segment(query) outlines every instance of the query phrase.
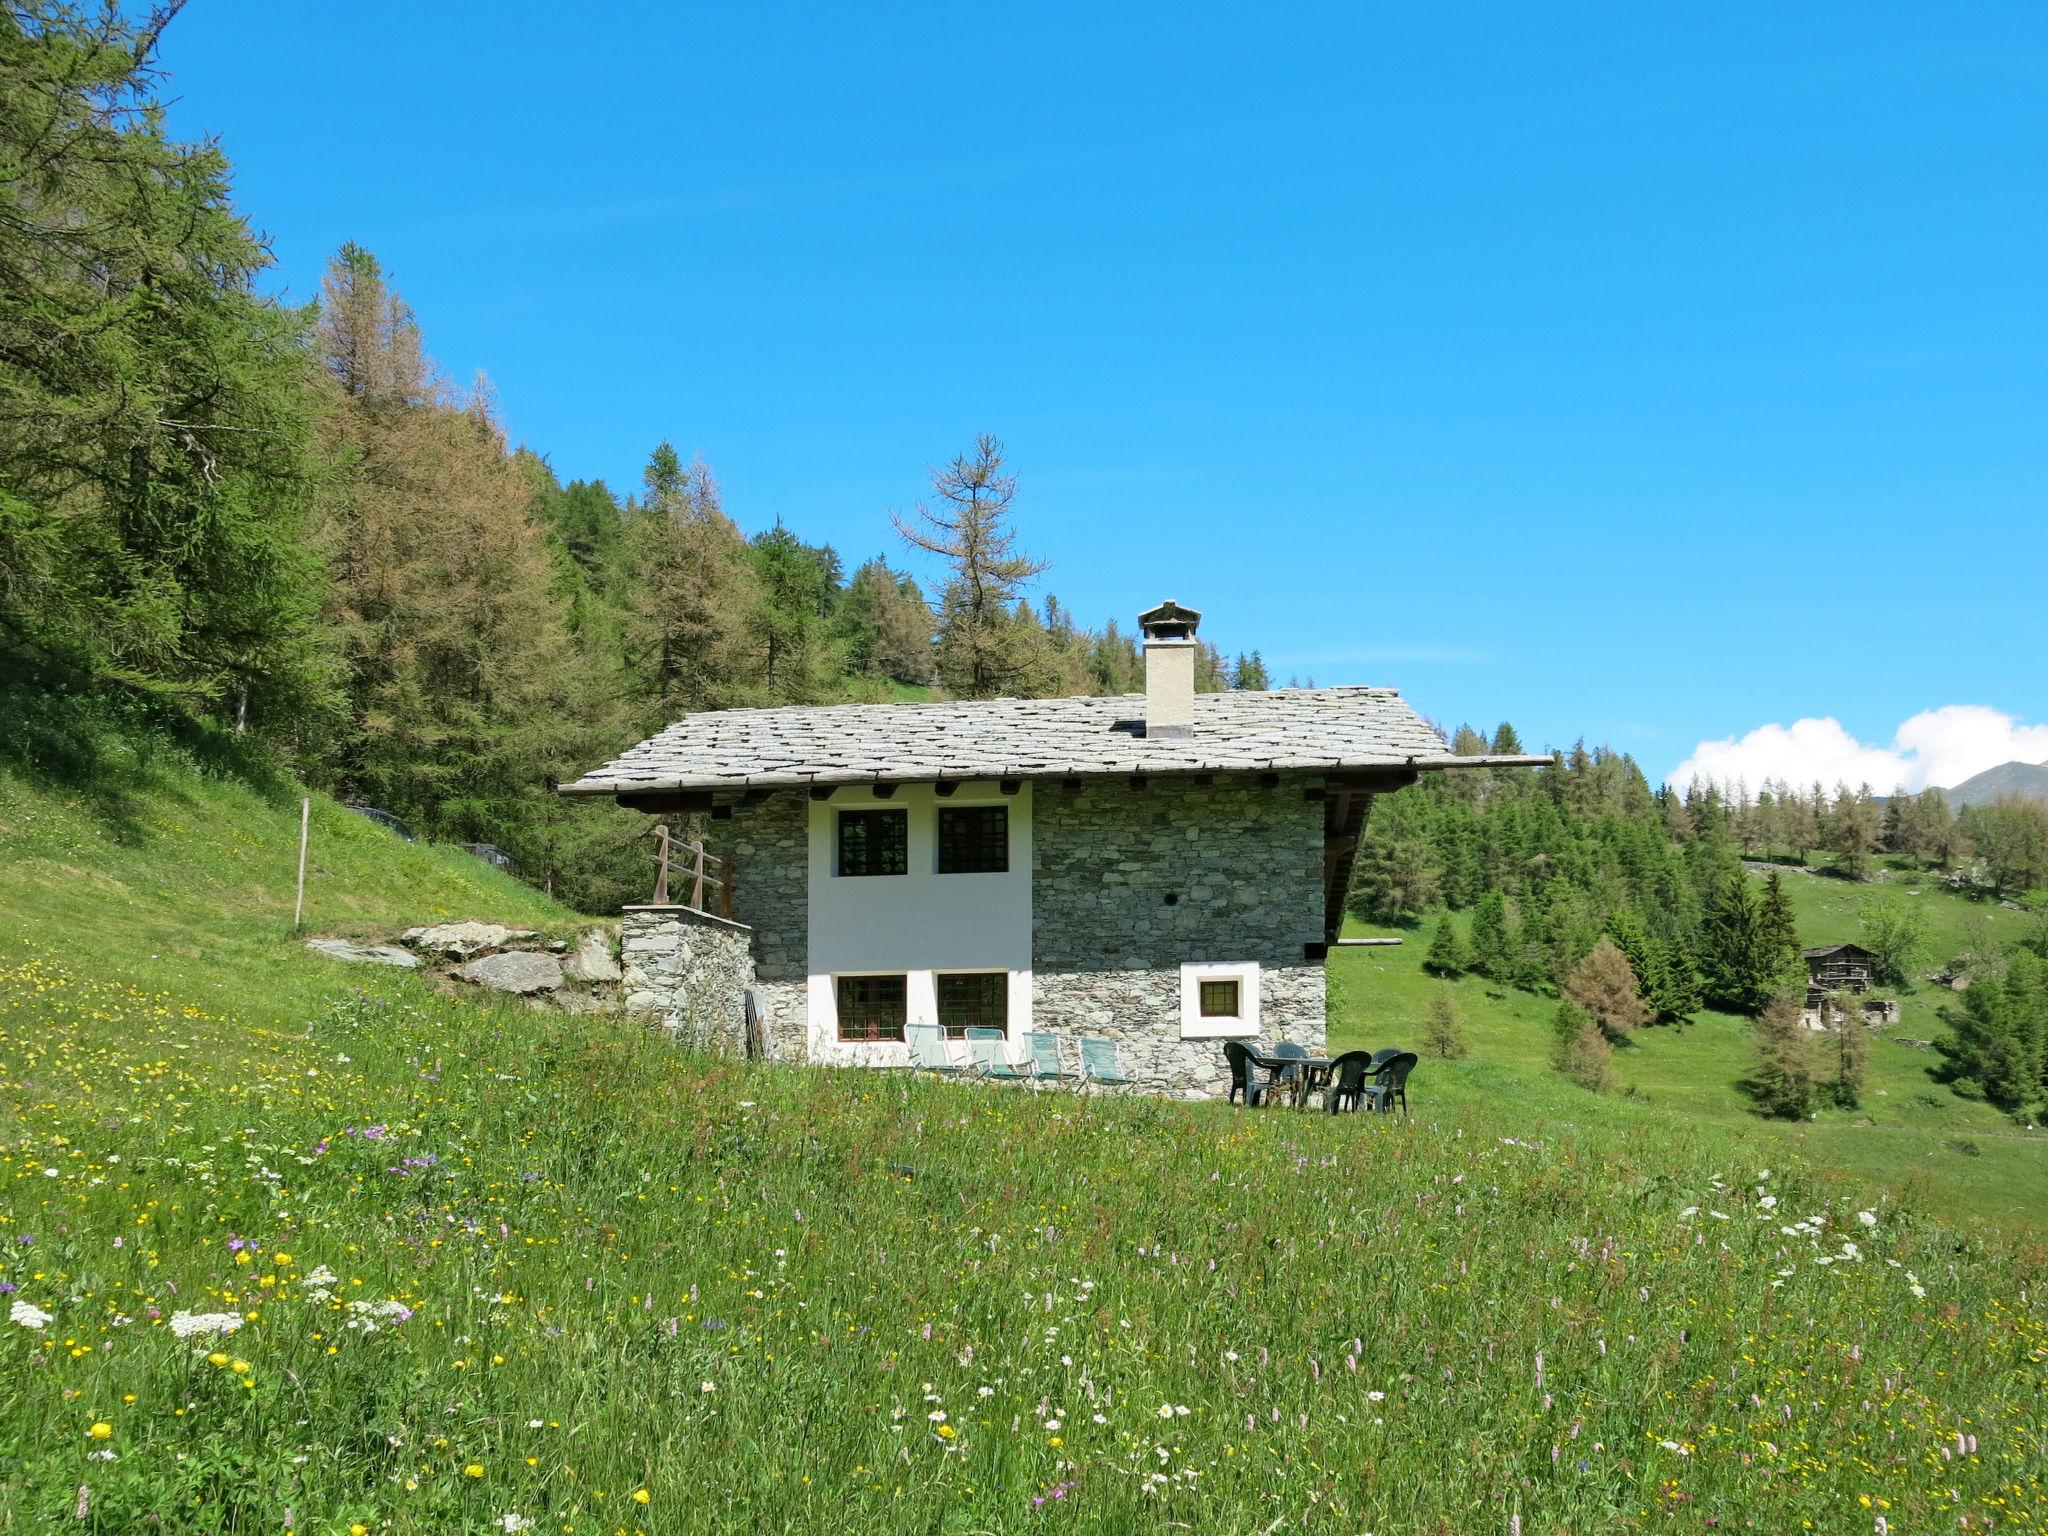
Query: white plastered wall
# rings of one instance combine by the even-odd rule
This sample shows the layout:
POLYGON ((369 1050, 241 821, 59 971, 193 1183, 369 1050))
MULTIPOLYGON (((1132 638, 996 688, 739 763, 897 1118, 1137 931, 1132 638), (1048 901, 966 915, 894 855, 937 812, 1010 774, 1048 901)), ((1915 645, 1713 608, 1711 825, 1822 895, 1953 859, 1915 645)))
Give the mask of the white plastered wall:
MULTIPOLYGON (((1025 780, 1011 796, 992 781, 964 783, 942 800, 931 785, 902 785, 886 800, 866 786, 838 788, 829 800, 809 803, 808 843, 809 997, 808 1036, 811 1060, 835 1064, 906 1065, 909 1047, 896 1043, 843 1043, 838 1040, 836 976, 853 974, 905 974, 908 1022, 937 1022, 936 980, 938 972, 1001 971, 1008 975, 1009 1058, 1021 1062, 1029 1056, 1023 1037, 1032 1027, 1032 898, 1031 783, 1025 780), (941 875, 936 871, 938 806, 1007 805, 1010 867, 1003 873, 941 875), (908 873, 900 876, 839 876, 835 871, 837 813, 843 809, 899 808, 908 814, 908 873)), ((949 1046, 964 1061, 964 1046, 949 1046)))

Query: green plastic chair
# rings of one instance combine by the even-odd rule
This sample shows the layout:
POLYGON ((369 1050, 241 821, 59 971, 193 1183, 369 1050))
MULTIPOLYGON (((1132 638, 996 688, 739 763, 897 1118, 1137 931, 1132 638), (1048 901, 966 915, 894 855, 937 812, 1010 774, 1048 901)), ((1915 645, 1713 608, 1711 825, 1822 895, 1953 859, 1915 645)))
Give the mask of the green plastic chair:
POLYGON ((1058 1037, 1044 1032, 1032 1032, 1027 1037, 1030 1043, 1033 1076, 1036 1081, 1059 1082, 1073 1081, 1073 1075, 1066 1070, 1058 1037))
POLYGON ((1324 1108, 1330 1114, 1363 1109, 1367 1079, 1374 1074, 1374 1059, 1361 1049, 1339 1055, 1332 1064, 1330 1083, 1324 1094, 1324 1108))
POLYGON ((979 1075, 997 1081, 1025 1081, 1030 1075, 1011 1063, 1007 1055, 1007 1039, 1005 1031, 991 1027, 969 1027, 965 1032, 974 1068, 979 1075))
POLYGON ((947 1075, 958 1074, 962 1069, 948 1058, 943 1031, 935 1024, 911 1024, 906 1026, 906 1040, 910 1048, 913 1069, 947 1075))
POLYGON ((1079 1038, 1078 1047, 1082 1083, 1109 1086, 1129 1085, 1133 1080, 1122 1072, 1116 1041, 1105 1037, 1084 1037, 1079 1038))

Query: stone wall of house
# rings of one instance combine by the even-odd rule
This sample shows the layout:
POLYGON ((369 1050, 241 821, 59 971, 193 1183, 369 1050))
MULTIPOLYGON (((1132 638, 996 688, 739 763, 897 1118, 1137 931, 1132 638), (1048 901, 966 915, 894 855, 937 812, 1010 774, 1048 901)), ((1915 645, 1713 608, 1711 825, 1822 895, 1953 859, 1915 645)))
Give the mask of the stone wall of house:
POLYGON ((1188 1098, 1223 1097, 1229 1082, 1220 1039, 1180 1039, 1180 967, 1184 964, 1257 962, 1261 967, 1259 1039, 1296 1041, 1319 1053, 1325 1044, 1325 979, 1323 963, 1304 959, 1304 944, 1322 940, 1323 915, 1323 805, 1303 794, 1320 779, 1288 775, 1272 790, 1251 779, 1220 777, 1209 786, 1163 777, 1136 791, 1124 780, 1089 779, 1078 790, 1044 782, 1034 802, 1034 1027, 1068 1038, 1085 1033, 1116 1038, 1123 1067, 1141 1090, 1188 1098))
POLYGON ((736 1057, 746 1054, 744 993, 756 976, 748 928, 676 906, 627 907, 621 921, 622 1000, 627 1011, 652 1015, 674 1038, 703 1050, 736 1057))
POLYGON ((808 974, 808 795, 803 789, 788 789, 733 805, 730 818, 710 821, 707 828, 707 847, 715 854, 731 860, 734 874, 733 919, 752 930, 755 973, 765 998, 765 1049, 769 1059, 800 1060, 807 1056, 808 974))

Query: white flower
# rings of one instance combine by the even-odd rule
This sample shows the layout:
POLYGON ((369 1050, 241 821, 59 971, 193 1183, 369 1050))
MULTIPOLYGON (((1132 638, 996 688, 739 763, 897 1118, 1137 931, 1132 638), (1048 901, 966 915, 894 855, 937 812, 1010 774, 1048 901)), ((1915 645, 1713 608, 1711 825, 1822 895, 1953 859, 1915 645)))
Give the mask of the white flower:
POLYGON ((928 1414, 928 1420, 936 1424, 944 1422, 947 1418, 947 1413, 942 1409, 938 1409, 928 1414))
POLYGON ((1874 1227, 1877 1223, 1877 1218, 1874 1212, 1867 1210, 1857 1212, 1857 1220, 1866 1227, 1874 1227))
POLYGON ((516 1533, 530 1528, 534 1523, 532 1519, 513 1512, 508 1512, 499 1518, 496 1524, 506 1533, 516 1533))
POLYGON ((1057 1418, 1046 1420, 1043 1426, 1047 1432, 1056 1433, 1062 1429, 1062 1421, 1057 1418))
POLYGON ((1380 1390, 1372 1390, 1367 1393, 1368 1400, 1374 1402, 1379 1402, 1384 1401, 1386 1395, 1384 1391, 1380 1390))
POLYGON ((300 1284, 308 1286, 332 1286, 339 1277, 327 1266, 322 1264, 300 1279, 300 1284))
POLYGON ((1687 1219, 1696 1216, 1700 1208, 1697 1205, 1684 1208, 1679 1213, 1680 1219, 1687 1219))
POLYGON ((716 1390, 715 1384, 710 1381, 703 1381, 700 1386, 701 1393, 706 1394, 713 1394, 716 1390))
POLYGON ((1773 1210, 1778 1203, 1777 1196, 1765 1194, 1758 1201, 1759 1207, 1766 1211, 1773 1210))
POLYGON ((243 1320, 238 1313, 197 1313, 181 1310, 173 1313, 169 1325, 173 1334, 180 1339, 198 1335, 209 1337, 234 1333, 242 1326, 243 1320))
POLYGON ((17 1300, 11 1305, 9 1315, 10 1321, 24 1328, 39 1330, 47 1326, 53 1319, 53 1315, 25 1301, 17 1300))

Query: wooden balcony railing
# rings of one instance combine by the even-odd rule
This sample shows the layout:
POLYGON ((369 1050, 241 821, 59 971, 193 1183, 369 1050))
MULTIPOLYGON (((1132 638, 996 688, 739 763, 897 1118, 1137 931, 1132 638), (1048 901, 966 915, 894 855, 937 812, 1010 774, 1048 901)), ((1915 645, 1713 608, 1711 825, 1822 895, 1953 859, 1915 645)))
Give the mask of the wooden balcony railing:
POLYGON ((709 854, 700 842, 675 842, 666 824, 655 826, 657 875, 652 901, 655 905, 679 905, 698 912, 730 920, 732 911, 733 873, 730 862, 709 854))

